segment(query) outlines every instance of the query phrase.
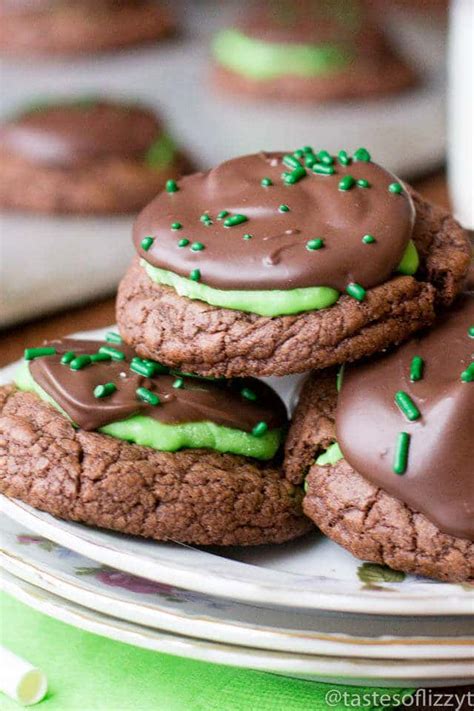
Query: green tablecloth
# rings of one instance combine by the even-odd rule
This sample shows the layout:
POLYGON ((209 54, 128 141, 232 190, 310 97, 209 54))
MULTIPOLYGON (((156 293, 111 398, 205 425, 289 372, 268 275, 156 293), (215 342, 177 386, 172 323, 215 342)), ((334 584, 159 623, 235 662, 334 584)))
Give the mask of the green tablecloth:
MULTIPOLYGON (((35 611, 5 594, 1 598, 1 643, 39 667, 46 673, 49 683, 48 697, 36 707, 41 711, 326 711, 357 707, 367 709, 380 708, 379 704, 356 703, 355 694, 370 693, 374 690, 301 681, 264 673, 208 664, 144 650, 79 630, 35 611), (329 705, 325 701, 326 693, 334 689, 351 695, 353 703, 329 705)), ((4 711, 18 711, 19 705, 0 694, 0 708, 4 711)), ((383 693, 392 694, 397 690, 387 689, 383 693)), ((390 708, 385 699, 381 701, 385 708, 390 708)))

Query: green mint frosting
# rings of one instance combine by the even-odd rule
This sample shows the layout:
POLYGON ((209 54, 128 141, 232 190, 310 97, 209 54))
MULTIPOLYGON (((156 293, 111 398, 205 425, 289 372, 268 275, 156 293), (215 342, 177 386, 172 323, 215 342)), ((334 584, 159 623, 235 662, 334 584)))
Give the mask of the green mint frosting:
POLYGON ((334 442, 321 454, 316 458, 315 463, 319 466, 325 466, 334 464, 344 458, 338 443, 334 442))
POLYGON ((166 134, 162 134, 150 147, 147 152, 145 158, 146 164, 153 169, 158 170, 162 170, 168 167, 173 161, 175 157, 176 149, 175 143, 170 136, 166 134))
MULTIPOLYGON (((331 287, 321 286, 298 288, 287 290, 220 290, 179 275, 167 270, 155 267, 141 259, 141 264, 152 281, 156 283, 172 287, 178 295, 202 301, 210 305, 251 313, 270 318, 285 315, 291 315, 303 312, 328 308, 338 300, 339 292, 331 287)), ((410 241, 397 271, 407 275, 412 275, 417 271, 419 264, 419 257, 414 243, 410 241)))
POLYGON ((319 45, 291 43, 275 43, 258 40, 250 37, 235 29, 226 29, 217 33, 213 42, 212 48, 214 56, 219 64, 239 74, 254 80, 264 80, 276 78, 285 75, 291 75, 301 77, 311 77, 336 71, 347 66, 351 61, 353 54, 340 46, 330 43, 323 43, 319 45))
POLYGON ((157 283, 173 287, 180 296, 203 301, 211 305, 247 312, 269 317, 327 308, 337 301, 339 294, 337 290, 327 287, 311 287, 288 290, 219 290, 178 275, 173 272, 155 267, 142 260, 142 265, 151 279, 157 283))
MULTIPOLYGON (((123 440, 160 451, 174 452, 184 448, 197 449, 209 449, 224 453, 231 453, 261 460, 271 460, 278 450, 284 434, 281 428, 270 430, 258 437, 250 433, 209 422, 193 422, 174 425, 161 423, 153 418, 141 415, 136 415, 126 419, 111 423, 99 429, 101 433, 123 440)), ((36 383, 30 372, 28 363, 24 362, 19 368, 15 378, 15 384, 20 390, 34 393, 42 400, 53 406, 69 419, 67 414, 44 389, 36 383)))

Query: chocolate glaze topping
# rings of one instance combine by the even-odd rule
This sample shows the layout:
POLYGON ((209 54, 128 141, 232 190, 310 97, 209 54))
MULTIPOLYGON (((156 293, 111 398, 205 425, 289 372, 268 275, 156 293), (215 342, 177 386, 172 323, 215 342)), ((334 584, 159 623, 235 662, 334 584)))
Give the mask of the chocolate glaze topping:
POLYGON ((388 188, 396 180, 395 176, 373 162, 353 160, 347 167, 335 161, 333 175, 316 174, 308 167, 303 178, 293 184, 286 184, 281 173, 293 170, 282 162, 284 153, 262 153, 231 159, 208 172, 195 174, 179 181, 177 191, 160 193, 138 216, 134 230, 134 243, 139 254, 152 265, 186 276, 194 269, 200 269, 202 283, 221 289, 255 290, 292 289, 299 287, 329 286, 342 291, 351 281, 369 288, 386 281, 396 269, 411 237, 416 211, 408 193, 392 194, 388 188), (218 216, 222 211, 247 217, 245 222, 229 227, 218 216), (355 183, 350 189, 340 190, 339 183, 345 176, 367 180, 370 187, 360 187, 355 183), (324 240, 324 247, 310 251, 307 242, 320 238, 324 240), (140 245, 147 235, 155 239, 147 251, 140 245), (368 246, 361 240, 367 233, 377 240, 368 246), (178 247, 180 238, 188 238, 189 246, 178 247), (192 243, 199 243, 205 248, 193 252, 192 243), (261 184, 263 178, 269 178, 273 184, 267 187, 261 184), (171 225, 177 222, 183 226, 179 231, 172 230, 171 225), (206 213, 213 222, 200 221, 206 213), (279 206, 288 206, 288 211, 281 211, 279 206))
POLYGON ((162 134, 162 129, 155 115, 150 111, 142 107, 85 98, 75 102, 53 105, 40 106, 15 117, 0 127, 0 145, 3 149, 19 155, 32 162, 61 167, 71 167, 107 158, 143 159, 150 146, 162 134))
POLYGON ((474 324, 474 294, 463 296, 451 312, 447 313, 433 330, 415 338, 394 352, 356 367, 350 367, 345 374, 339 399, 336 422, 337 438, 345 458, 353 468, 373 483, 425 515, 445 533, 474 541, 474 382, 463 382, 461 375, 469 366, 474 356, 474 340, 467 332, 474 324), (397 475, 392 469, 397 438, 401 430, 410 434, 407 470, 404 475, 397 475), (421 417, 415 421, 409 422, 395 404, 394 397, 398 390, 409 394, 421 413, 421 417), (410 381, 410 365, 416 355, 424 359, 423 379, 414 382, 410 381))
POLYGON ((360 0, 266 0, 254 4, 238 24, 238 28, 250 37, 274 43, 293 43, 316 44, 327 42, 337 43, 352 42, 362 27, 362 20, 365 16, 360 0))
POLYGON ((263 421, 271 429, 285 425, 287 420, 285 406, 279 397, 268 385, 256 379, 214 380, 166 373, 147 378, 130 370, 130 363, 135 354, 132 349, 123 344, 71 339, 63 339, 46 343, 56 349, 57 355, 39 357, 29 362, 29 368, 33 378, 63 409, 77 425, 86 430, 95 430, 110 423, 125 419, 136 414, 146 415, 166 424, 206 421, 232 428, 250 432, 257 423, 263 421), (61 355, 72 350, 76 355, 97 353, 101 346, 111 346, 126 354, 126 360, 112 360, 93 363, 77 371, 72 370, 70 366, 61 363, 61 355), (141 386, 160 397, 160 405, 152 406, 138 399, 136 391, 141 386), (95 386, 114 383, 117 389, 112 395, 101 398, 94 397, 95 386), (241 394, 245 387, 257 395, 254 402, 241 394), (182 388, 172 387, 179 377, 183 381, 182 388))

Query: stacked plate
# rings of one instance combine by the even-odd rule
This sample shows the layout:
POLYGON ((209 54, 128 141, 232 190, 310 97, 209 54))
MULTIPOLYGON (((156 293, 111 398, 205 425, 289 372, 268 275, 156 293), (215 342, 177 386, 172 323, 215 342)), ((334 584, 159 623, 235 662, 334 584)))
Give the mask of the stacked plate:
POLYGON ((3 589, 25 603, 49 615, 83 629, 149 649, 216 663, 257 669, 307 679, 350 684, 408 686, 445 686, 474 682, 473 648, 474 636, 474 593, 469 586, 441 584, 408 577, 380 566, 359 562, 318 534, 278 548, 208 550, 173 544, 158 544, 55 519, 20 502, 2 498, 2 535, 3 589))
MULTIPOLYGON (((474 682, 474 585, 444 584, 404 574, 379 565, 362 563, 318 532, 288 544, 245 548, 197 548, 175 543, 158 543, 60 520, 20 502, 0 496, 0 506, 3 514, 0 531, 4 589, 25 603, 53 617, 104 636, 154 650, 216 663, 262 670, 307 679, 337 683, 409 687, 444 686, 474 682)), ((272 378, 272 384, 291 408, 299 378, 272 378)), ((12 380, 17 363, 0 371, 0 384, 12 380)), ((102 338, 103 330, 74 335, 81 337, 102 338)))

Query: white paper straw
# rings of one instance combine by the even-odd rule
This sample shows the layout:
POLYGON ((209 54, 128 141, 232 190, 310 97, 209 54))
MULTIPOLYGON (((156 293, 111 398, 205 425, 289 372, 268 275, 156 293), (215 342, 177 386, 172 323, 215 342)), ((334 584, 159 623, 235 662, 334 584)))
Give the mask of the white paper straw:
POLYGON ((16 655, 4 647, 0 645, 0 690, 19 703, 23 705, 31 705, 37 703, 43 699, 47 691, 47 680, 44 674, 37 668, 32 665, 27 661, 16 655))
POLYGON ((465 228, 474 230, 474 24, 474 0, 453 0, 451 5, 448 65, 449 84, 448 111, 448 165, 449 187, 455 215, 465 228))

